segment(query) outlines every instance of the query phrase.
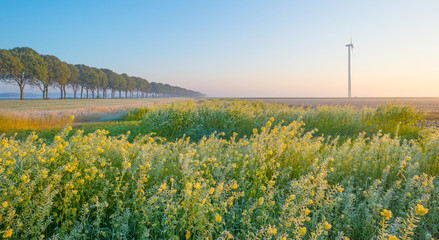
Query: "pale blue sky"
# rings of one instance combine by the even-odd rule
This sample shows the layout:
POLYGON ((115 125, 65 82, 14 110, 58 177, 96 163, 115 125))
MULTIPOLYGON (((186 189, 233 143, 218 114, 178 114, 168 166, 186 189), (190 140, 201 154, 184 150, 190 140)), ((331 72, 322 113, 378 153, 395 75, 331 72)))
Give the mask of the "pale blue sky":
MULTIPOLYGON (((8 49, 18 46, 28 46, 43 54, 55 55, 69 63, 81 63, 100 68, 109 68, 117 72, 142 77, 151 81, 167 83, 203 92, 211 96, 256 97, 343 97, 347 95, 347 44, 351 33, 355 45, 352 70, 352 95, 362 97, 376 97, 439 96, 439 13, 439 1, 322 1, 262 0, 184 1, 171 0, 149 1, 36 1, 2 0, 0 4, 2 11, 0 15, 0 48, 8 49)), ((17 91, 17 87, 0 85, 1 91, 17 91)))

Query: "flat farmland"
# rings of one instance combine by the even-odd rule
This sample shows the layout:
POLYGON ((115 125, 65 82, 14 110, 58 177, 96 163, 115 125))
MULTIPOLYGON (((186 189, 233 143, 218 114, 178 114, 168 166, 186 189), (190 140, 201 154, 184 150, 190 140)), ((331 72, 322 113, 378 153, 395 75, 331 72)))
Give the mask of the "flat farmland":
POLYGON ((375 108, 380 105, 388 103, 394 101, 400 104, 409 104, 417 106, 420 109, 427 112, 427 119, 434 120, 439 120, 439 97, 432 97, 430 98, 245 98, 245 100, 254 101, 274 102, 279 103, 287 104, 295 106, 307 106, 330 105, 336 105, 343 106, 350 105, 359 108, 366 106, 375 108))
POLYGON ((69 121, 71 115, 75 115, 75 124, 79 124, 102 121, 110 121, 115 120, 126 114, 132 109, 143 107, 150 105, 187 101, 191 98, 126 98, 120 99, 70 99, 62 100, 58 99, 50 100, 0 100, 0 132, 12 131, 22 129, 35 130, 39 129, 60 128, 66 125, 69 121))
POLYGON ((42 100, 41 99, 35 100, 0 100, 0 110, 24 111, 25 110, 57 110, 93 108, 100 109, 109 108, 132 108, 150 104, 168 103, 173 102, 184 101, 189 98, 123 98, 119 99, 115 98, 116 99, 68 99, 62 100, 58 99, 42 100))

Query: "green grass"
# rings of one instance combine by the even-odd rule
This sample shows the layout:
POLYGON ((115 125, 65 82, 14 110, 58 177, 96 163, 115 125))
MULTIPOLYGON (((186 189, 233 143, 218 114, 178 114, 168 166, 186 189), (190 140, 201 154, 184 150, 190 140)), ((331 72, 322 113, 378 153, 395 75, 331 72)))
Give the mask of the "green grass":
POLYGON ((198 140, 215 132, 224 132, 226 138, 230 138, 235 132, 240 137, 252 135, 253 129, 261 128, 272 118, 272 124, 280 124, 287 125, 295 121, 303 121, 305 130, 311 131, 317 128, 320 134, 349 138, 355 137, 360 133, 365 132, 369 137, 380 131, 404 138, 417 138, 420 128, 416 125, 424 119, 425 114, 419 111, 413 106, 393 103, 382 105, 375 109, 369 108, 358 109, 348 106, 343 107, 335 106, 318 106, 314 108, 292 107, 281 104, 268 104, 260 102, 225 101, 207 101, 196 103, 190 101, 180 104, 170 104, 163 106, 153 106, 136 109, 129 112, 126 119, 133 120, 141 120, 140 127, 148 132, 153 132, 161 136, 174 140, 186 136, 198 140))

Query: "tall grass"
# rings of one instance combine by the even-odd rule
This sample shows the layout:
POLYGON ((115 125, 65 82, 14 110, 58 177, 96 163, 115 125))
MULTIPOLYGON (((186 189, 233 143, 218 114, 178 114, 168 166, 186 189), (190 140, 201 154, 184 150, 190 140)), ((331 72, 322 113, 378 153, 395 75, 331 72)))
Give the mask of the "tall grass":
POLYGON ((6 132, 23 129, 39 129, 60 128, 64 127, 69 121, 69 115, 61 114, 53 112, 40 113, 38 112, 32 112, 22 113, 10 111, 0 111, 0 132, 6 132))
POLYGON ((260 102, 251 102, 235 101, 231 102, 213 101, 206 101, 199 103, 189 101, 185 103, 171 104, 163 106, 151 106, 134 110, 128 114, 127 119, 132 120, 143 120, 142 127, 161 136, 173 139, 181 138, 185 135, 198 140, 207 135, 217 132, 224 132, 227 139, 235 132, 242 136, 251 136, 253 128, 261 128, 271 117, 275 119, 274 124, 280 123, 287 125, 294 121, 303 121, 305 130, 310 131, 317 128, 322 134, 335 136, 353 137, 365 131, 367 136, 371 136, 381 130, 384 133, 389 133, 394 136, 398 135, 404 138, 416 138, 420 129, 417 124, 421 122, 425 115, 413 106, 407 105, 398 105, 394 103, 380 106, 375 109, 365 107, 359 110, 349 106, 342 107, 338 106, 318 106, 314 108, 292 107, 281 104, 268 104, 260 102))

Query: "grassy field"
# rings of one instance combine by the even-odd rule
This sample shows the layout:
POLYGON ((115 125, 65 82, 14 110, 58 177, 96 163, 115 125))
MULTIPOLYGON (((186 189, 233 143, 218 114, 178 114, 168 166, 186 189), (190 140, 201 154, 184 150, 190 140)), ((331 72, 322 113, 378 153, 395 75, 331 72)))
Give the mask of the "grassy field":
POLYGON ((439 120, 439 98, 435 97, 402 98, 360 98, 354 97, 356 98, 247 98, 244 100, 253 101, 262 101, 270 103, 279 103, 292 105, 297 106, 312 106, 325 105, 352 106, 357 108, 370 107, 377 107, 383 104, 388 104, 392 102, 395 102, 399 104, 412 105, 416 106, 423 111, 427 113, 427 119, 432 120, 439 120))
POLYGON ((86 123, 96 121, 105 121, 118 119, 125 114, 131 109, 154 104, 159 104, 175 102, 187 101, 187 98, 157 98, 125 99, 93 99, 41 100, 0 100, 0 132, 9 132, 27 130, 27 132, 34 130, 60 129, 66 125, 69 120, 69 116, 73 115, 76 116, 75 123, 86 123))
POLYGON ((62 100, 58 99, 40 100, 0 100, 0 110, 15 111, 25 111, 34 110, 38 111, 45 110, 60 110, 64 109, 68 110, 77 109, 97 109, 101 108, 104 109, 114 107, 128 107, 132 108, 136 107, 140 107, 144 105, 160 103, 167 103, 188 100, 185 98, 123 98, 119 99, 68 99, 62 100))
POLYGON ((419 124, 426 116, 413 107, 392 103, 371 108, 358 108, 347 106, 292 107, 288 105, 258 102, 202 100, 159 105, 153 104, 131 110, 116 121, 90 123, 74 127, 72 119, 62 130, 40 132, 46 136, 29 133, 20 137, 9 134, 0 137, 0 233, 4 238, 25 239, 257 239, 439 239, 439 129, 426 128, 419 124))

